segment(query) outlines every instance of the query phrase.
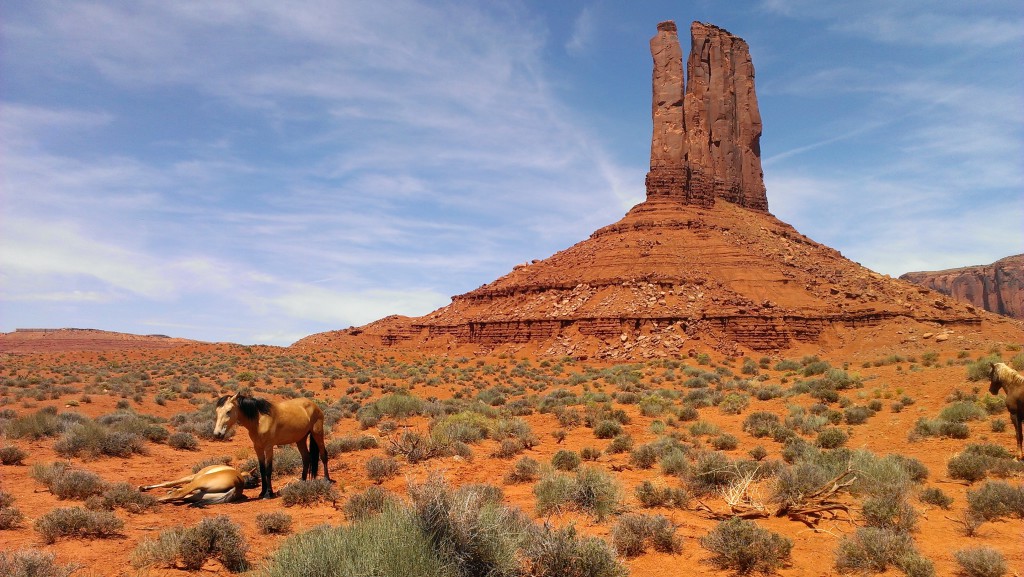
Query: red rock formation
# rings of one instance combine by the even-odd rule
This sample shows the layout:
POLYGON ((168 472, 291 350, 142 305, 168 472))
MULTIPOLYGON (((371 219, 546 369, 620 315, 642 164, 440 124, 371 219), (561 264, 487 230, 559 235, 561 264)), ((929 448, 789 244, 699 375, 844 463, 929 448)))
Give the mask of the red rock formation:
POLYGON ((747 44, 741 39, 715 26, 694 22, 691 26, 691 50, 687 61, 685 91, 681 67, 681 54, 674 22, 659 23, 657 35, 651 39, 651 50, 654 63, 652 78, 652 114, 653 126, 651 168, 647 178, 648 196, 669 196, 690 204, 710 207, 716 197, 755 210, 767 212, 768 206, 761 167, 759 141, 762 128, 754 87, 754 72, 747 44))
POLYGON ((733 354, 746 350, 779 351, 810 345, 822 348, 856 347, 881 335, 909 335, 919 328, 976 329, 982 325, 1012 334, 1024 334, 1011 322, 920 287, 873 272, 800 234, 768 213, 757 148, 761 127, 753 86, 753 72, 746 43, 723 30, 694 22, 688 86, 682 104, 681 59, 674 23, 660 23, 650 46, 654 60, 652 112, 654 123, 647 200, 631 209, 621 221, 596 231, 589 238, 546 259, 517 267, 493 282, 453 298, 450 305, 419 318, 391 316, 363 327, 309 336, 293 346, 306 350, 341 346, 397 346, 439 350, 469 345, 478 351, 528 346, 542 354, 624 359, 687 355, 692 350, 709 348, 733 354))
POLYGON ((1003 258, 991 264, 928 272, 912 272, 904 274, 899 278, 918 284, 992 312, 1017 319, 1024 319, 1024 254, 1003 258))
POLYGON ((91 329, 62 328, 58 329, 40 329, 18 329, 10 333, 0 333, 0 353, 29 353, 75 351, 98 351, 172 348, 197 342, 185 339, 173 338, 162 335, 138 335, 91 329))

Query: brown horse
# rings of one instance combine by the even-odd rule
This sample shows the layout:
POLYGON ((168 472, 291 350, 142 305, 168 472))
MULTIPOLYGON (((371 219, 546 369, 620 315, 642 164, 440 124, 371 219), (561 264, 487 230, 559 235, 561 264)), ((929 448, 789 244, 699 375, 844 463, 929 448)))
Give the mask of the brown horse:
POLYGON ((318 458, 323 461, 325 479, 331 481, 328 468, 328 456, 324 440, 324 416, 322 410, 308 398, 299 398, 273 403, 261 398, 237 394, 219 398, 216 405, 217 420, 214 430, 215 437, 223 437, 235 424, 240 424, 247 429, 258 459, 262 486, 260 498, 270 498, 274 496, 271 482, 274 446, 295 443, 301 455, 303 464, 302 479, 306 480, 308 474, 316 478, 318 471, 318 458))
POLYGON ((167 492, 164 496, 157 498, 161 502, 177 502, 197 505, 227 503, 244 499, 243 488, 255 486, 256 480, 243 475, 236 469, 227 465, 213 465, 203 468, 196 473, 176 480, 152 485, 140 486, 139 491, 146 491, 157 488, 172 487, 177 488, 167 492))
POLYGON ((1012 368, 1003 363, 994 363, 990 370, 990 394, 997 395, 1000 389, 1006 389, 1006 398, 1005 403, 1015 429, 1018 452, 1018 458, 1024 461, 1024 434, 1022 434, 1022 420, 1024 420, 1024 377, 1012 368))

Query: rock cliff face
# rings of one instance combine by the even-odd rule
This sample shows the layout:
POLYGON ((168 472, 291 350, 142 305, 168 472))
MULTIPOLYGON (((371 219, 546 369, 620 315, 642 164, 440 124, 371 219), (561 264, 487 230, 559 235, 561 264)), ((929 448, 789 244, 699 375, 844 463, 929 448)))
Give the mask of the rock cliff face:
POLYGON ((1007 257, 991 264, 928 272, 912 272, 904 274, 900 278, 931 289, 986 310, 1002 315, 1018 319, 1024 319, 1024 254, 1007 257))
POLYGON ((392 316, 359 328, 312 335, 293 345, 301 349, 316 349, 343 346, 398 346, 430 351, 469 346, 480 353, 506 347, 530 347, 539 354, 620 359, 684 356, 698 350, 779 352, 808 346, 827 349, 883 340, 911 339, 916 331, 970 329, 1011 322, 921 287, 872 272, 808 238, 768 213, 759 155, 761 123, 754 94, 753 71, 746 42, 717 27, 693 23, 685 92, 682 80, 682 56, 674 23, 663 21, 651 43, 653 74, 651 169, 647 177, 647 200, 631 209, 620 221, 596 231, 587 239, 544 260, 514 267, 508 275, 454 298, 450 305, 419 318, 392 316))
POLYGON ((686 66, 686 82, 683 86, 682 55, 675 24, 669 21, 658 24, 658 32, 650 41, 654 65, 652 77, 652 112, 653 126, 651 168, 647 178, 647 196, 664 196, 700 206, 711 206, 717 197, 750 209, 767 212, 768 206, 761 165, 759 143, 762 127, 754 86, 754 71, 748 46, 743 40, 718 27, 697 22, 691 24, 691 44, 686 66))

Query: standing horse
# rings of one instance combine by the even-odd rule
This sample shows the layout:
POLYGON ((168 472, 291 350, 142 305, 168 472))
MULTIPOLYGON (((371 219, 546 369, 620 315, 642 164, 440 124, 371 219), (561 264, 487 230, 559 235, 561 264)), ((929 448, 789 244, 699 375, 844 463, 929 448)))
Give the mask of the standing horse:
POLYGON ((1022 434, 1022 420, 1024 420, 1024 377, 1012 368, 1003 363, 994 363, 990 370, 990 394, 997 395, 1001 387, 1006 389, 1006 398, 1005 403, 1015 429, 1018 452, 1018 458, 1024 461, 1024 434, 1022 434))
POLYGON ((216 405, 217 419, 213 434, 220 439, 238 423, 247 429, 258 459, 262 486, 260 498, 270 498, 274 496, 271 482, 273 465, 273 451, 275 446, 295 443, 301 455, 303 464, 302 479, 306 481, 308 473, 315 479, 318 472, 318 458, 323 461, 325 479, 331 481, 328 468, 328 456, 324 440, 324 416, 322 410, 308 398, 299 398, 273 403, 261 398, 237 394, 219 398, 216 405))

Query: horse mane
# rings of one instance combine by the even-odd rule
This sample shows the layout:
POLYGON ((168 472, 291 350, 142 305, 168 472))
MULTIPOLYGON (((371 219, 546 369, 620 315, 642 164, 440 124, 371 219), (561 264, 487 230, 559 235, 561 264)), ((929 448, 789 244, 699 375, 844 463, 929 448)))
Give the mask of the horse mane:
POLYGON ((994 380, 1006 387, 1007 391, 1016 386, 1020 386, 1024 385, 1024 375, 1022 375, 1015 370, 1004 363, 994 363, 994 380))
POLYGON ((259 414, 270 415, 272 405, 267 399, 239 395, 238 400, 239 408, 243 415, 250 420, 257 420, 259 414))

